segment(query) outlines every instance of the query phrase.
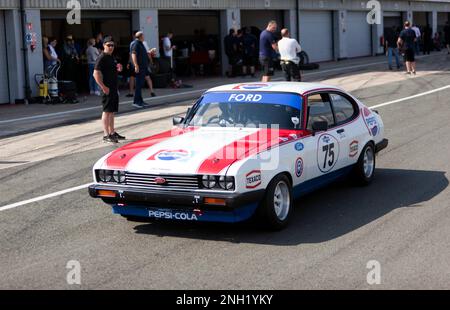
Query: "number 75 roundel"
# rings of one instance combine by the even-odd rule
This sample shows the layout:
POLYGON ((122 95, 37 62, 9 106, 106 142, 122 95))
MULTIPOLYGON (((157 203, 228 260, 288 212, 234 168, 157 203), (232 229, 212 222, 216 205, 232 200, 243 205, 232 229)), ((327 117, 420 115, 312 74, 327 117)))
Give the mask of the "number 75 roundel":
POLYGON ((327 134, 323 134, 325 135, 320 136, 318 140, 317 159, 319 169, 322 173, 326 173, 331 171, 335 166, 339 158, 340 146, 338 140, 334 136, 327 134))

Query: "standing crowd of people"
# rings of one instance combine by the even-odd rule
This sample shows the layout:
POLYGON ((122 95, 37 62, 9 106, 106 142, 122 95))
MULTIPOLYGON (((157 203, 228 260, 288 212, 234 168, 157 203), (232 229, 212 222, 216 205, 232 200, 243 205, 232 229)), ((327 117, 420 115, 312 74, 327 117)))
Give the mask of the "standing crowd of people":
POLYGON ((416 75, 416 56, 423 52, 423 55, 428 55, 435 50, 440 52, 443 44, 447 50, 447 52, 450 56, 450 26, 448 21, 443 30, 444 32, 443 41, 441 32, 436 32, 433 37, 431 27, 427 25, 421 29, 421 27, 411 24, 408 20, 404 24, 404 29, 394 26, 385 30, 384 37, 384 42, 386 53, 388 57, 388 64, 389 70, 393 70, 393 60, 395 57, 395 64, 398 71, 402 66, 400 54, 402 56, 406 69, 406 74, 412 75, 416 75))

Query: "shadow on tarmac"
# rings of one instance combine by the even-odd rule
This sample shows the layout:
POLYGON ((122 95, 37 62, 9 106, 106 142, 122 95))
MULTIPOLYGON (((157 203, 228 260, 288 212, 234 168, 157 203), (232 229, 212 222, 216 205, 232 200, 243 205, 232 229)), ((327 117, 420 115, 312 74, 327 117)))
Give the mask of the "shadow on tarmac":
POLYGON ((253 222, 249 222, 232 225, 228 224, 157 221, 136 226, 135 231, 139 234, 146 234, 164 237, 168 236, 191 239, 212 240, 236 243, 249 243, 286 246, 310 243, 321 243, 337 238, 355 230, 376 220, 396 209, 403 208, 423 207, 432 208, 423 204, 443 192, 449 185, 445 172, 389 169, 378 169, 373 183, 367 187, 355 187, 347 180, 343 180, 305 196, 296 201, 291 221, 287 229, 280 232, 270 232, 263 229, 253 222))

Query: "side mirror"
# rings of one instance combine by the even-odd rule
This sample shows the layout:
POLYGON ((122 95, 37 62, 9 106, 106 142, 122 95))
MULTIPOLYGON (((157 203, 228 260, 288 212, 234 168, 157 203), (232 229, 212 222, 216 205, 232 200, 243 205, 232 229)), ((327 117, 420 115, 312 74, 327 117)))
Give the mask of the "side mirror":
POLYGON ((300 123, 300 118, 296 117, 292 117, 291 120, 292 124, 293 123, 295 127, 295 129, 297 129, 300 123))
POLYGON ((182 117, 174 117, 173 120, 173 125, 176 126, 177 126, 183 123, 185 119, 182 117))
POLYGON ((327 131, 328 129, 328 122, 326 121, 317 121, 313 123, 312 127, 313 131, 313 135, 318 132, 327 131))

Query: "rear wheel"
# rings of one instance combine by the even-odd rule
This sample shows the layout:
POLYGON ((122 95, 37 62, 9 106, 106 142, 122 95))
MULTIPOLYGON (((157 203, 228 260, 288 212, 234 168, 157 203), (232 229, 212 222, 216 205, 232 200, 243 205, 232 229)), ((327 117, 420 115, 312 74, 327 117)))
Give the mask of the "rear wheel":
POLYGON ((368 143, 365 147, 353 171, 353 175, 356 182, 360 185, 365 186, 370 184, 373 180, 375 174, 376 164, 376 159, 374 147, 372 143, 368 143))
POLYGON ((292 186, 290 181, 286 175, 279 175, 273 179, 267 188, 265 197, 261 204, 260 204, 258 212, 261 220, 263 222, 264 226, 272 230, 280 230, 286 227, 289 221, 293 204, 292 186))

